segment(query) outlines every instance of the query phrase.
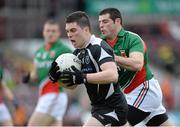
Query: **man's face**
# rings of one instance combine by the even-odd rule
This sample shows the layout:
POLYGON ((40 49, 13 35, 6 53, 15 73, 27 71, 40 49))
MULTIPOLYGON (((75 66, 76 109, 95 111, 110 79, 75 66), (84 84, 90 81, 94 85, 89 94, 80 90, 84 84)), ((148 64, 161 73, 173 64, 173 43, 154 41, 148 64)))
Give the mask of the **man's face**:
POLYGON ((101 33, 107 37, 111 36, 115 31, 116 29, 116 25, 112 19, 110 19, 110 15, 108 14, 102 14, 104 15, 100 15, 99 18, 99 25, 101 33))
POLYGON ((76 48, 80 48, 84 45, 85 41, 85 32, 84 28, 82 28, 75 22, 71 22, 73 23, 66 23, 65 30, 66 28, 67 35, 69 39, 72 43, 72 45, 76 48))
POLYGON ((58 40, 60 36, 60 32, 59 27, 57 24, 45 24, 44 27, 43 31, 43 35, 45 42, 49 43, 53 43, 57 41, 58 40))

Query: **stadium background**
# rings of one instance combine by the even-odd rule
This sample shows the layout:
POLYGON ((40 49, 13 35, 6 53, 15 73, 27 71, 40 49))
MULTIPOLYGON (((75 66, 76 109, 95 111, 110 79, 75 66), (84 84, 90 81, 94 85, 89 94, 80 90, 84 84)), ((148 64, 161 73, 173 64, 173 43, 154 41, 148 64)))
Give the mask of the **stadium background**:
MULTIPOLYGON (((67 38, 64 28, 66 15, 74 11, 80 10, 85 11, 89 14, 93 28, 93 31, 98 37, 100 33, 98 27, 98 12, 106 7, 117 7, 122 13, 124 27, 128 30, 138 33, 144 40, 147 44, 149 49, 150 63, 156 78, 158 79, 164 94, 164 104, 172 121, 176 125, 180 125, 180 80, 180 19, 180 0, 103 0, 12 0, 0 0, 0 63, 4 66, 6 71, 5 76, 7 84, 18 98, 20 103, 24 106, 28 119, 32 112, 36 104, 38 91, 36 86, 29 86, 21 83, 22 74, 26 71, 31 69, 33 55, 37 48, 43 44, 42 35, 41 35, 43 24, 48 18, 55 18, 61 24, 62 38, 66 44, 72 47, 67 38)), ((64 125, 81 125, 83 121, 88 117, 90 108, 89 105, 89 101, 85 92, 84 87, 79 87, 72 91, 67 91, 69 95, 69 107, 64 120, 64 125)), ((12 115, 13 111, 11 104, 6 101, 11 110, 12 115)), ((20 125, 23 123, 16 123, 20 125)))

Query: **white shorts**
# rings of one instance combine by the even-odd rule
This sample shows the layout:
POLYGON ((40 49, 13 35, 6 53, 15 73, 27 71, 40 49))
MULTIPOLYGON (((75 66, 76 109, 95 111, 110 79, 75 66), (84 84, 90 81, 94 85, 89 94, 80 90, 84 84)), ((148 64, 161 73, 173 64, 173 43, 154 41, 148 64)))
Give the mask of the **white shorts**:
POLYGON ((145 112, 151 112, 151 113, 146 120, 147 122, 153 117, 157 115, 162 114, 166 112, 166 110, 162 104, 162 92, 159 84, 158 81, 153 78, 151 80, 147 81, 146 81, 139 86, 130 93, 128 94, 126 94, 127 103, 132 106, 141 110, 145 112))
POLYGON ((67 108, 68 98, 67 99, 67 94, 63 92, 59 92, 61 93, 56 94, 58 93, 49 93, 45 94, 39 98, 38 103, 36 107, 35 112, 47 113, 48 114, 51 116, 56 118, 56 120, 61 121, 62 121, 62 120, 67 108))
POLYGON ((4 103, 0 103, 0 122, 2 122, 6 120, 11 120, 11 117, 10 113, 8 109, 4 103))

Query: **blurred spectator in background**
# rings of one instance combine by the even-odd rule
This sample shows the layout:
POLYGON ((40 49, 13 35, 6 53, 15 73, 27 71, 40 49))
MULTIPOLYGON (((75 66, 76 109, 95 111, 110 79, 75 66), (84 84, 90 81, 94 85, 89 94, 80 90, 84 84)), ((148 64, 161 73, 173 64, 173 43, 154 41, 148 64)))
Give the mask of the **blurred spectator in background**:
MULTIPOLYGON (((0 43, 1 41, 1 40, 5 39, 5 33, 6 29, 5 26, 6 28, 5 23, 6 23, 5 18, 0 16, 0 28, 1 26, 0 33, 0 43)), ((1 3, 0 2, 0 4, 1 4, 1 3)))
POLYGON ((27 125, 27 118, 26 107, 25 109, 24 105, 21 104, 20 106, 16 106, 16 110, 12 113, 13 118, 13 122, 15 126, 23 126, 27 125))
POLYGON ((85 0, 77 0, 77 10, 81 11, 85 11, 85 0))
POLYGON ((60 32, 60 28, 59 23, 58 23, 54 20, 49 20, 45 22, 43 30, 44 44, 43 46, 39 48, 35 54, 33 70, 29 72, 23 76, 23 82, 26 83, 32 82, 33 83, 38 83, 39 85, 39 99, 36 107, 29 121, 28 125, 31 126, 47 126, 52 125, 57 126, 61 126, 62 124, 63 117, 67 107, 67 96, 62 87, 60 85, 62 84, 54 83, 53 83, 49 80, 48 75, 49 68, 52 62, 61 54, 71 52, 71 49, 64 45, 59 39, 61 33, 60 32))
POLYGON ((176 69, 175 71, 176 58, 172 48, 170 46, 166 45, 161 45, 158 49, 158 53, 159 59, 162 65, 163 66, 164 66, 167 71, 172 74, 175 74, 176 69))
POLYGON ((164 22, 160 22, 159 27, 160 32, 159 30, 159 32, 164 36, 168 37, 170 34, 169 30, 168 23, 167 21, 162 21, 164 22))
POLYGON ((165 105, 165 107, 168 108, 166 109, 170 111, 174 109, 175 107, 175 103, 174 92, 172 86, 173 88, 172 83, 172 74, 170 72, 166 72, 165 77, 164 75, 163 80, 161 84, 161 87, 164 98, 163 97, 165 105))

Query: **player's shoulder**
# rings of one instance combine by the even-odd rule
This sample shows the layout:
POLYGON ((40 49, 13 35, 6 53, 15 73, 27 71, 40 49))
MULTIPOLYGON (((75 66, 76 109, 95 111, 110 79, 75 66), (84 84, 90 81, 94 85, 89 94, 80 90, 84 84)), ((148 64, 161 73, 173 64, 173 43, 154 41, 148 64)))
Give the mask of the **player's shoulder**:
POLYGON ((129 34, 127 34, 129 38, 134 39, 141 39, 140 35, 137 34, 137 33, 130 31, 125 31, 129 34))
POLYGON ((139 34, 138 36, 138 34, 131 31, 126 31, 127 33, 126 37, 127 35, 127 40, 130 44, 133 43, 137 43, 135 44, 140 43, 144 42, 140 36, 139 34))
POLYGON ((62 50, 64 49, 68 49, 71 50, 71 48, 62 41, 60 40, 55 43, 55 47, 62 50))
POLYGON ((90 44, 93 45, 99 45, 100 46, 103 40, 101 38, 97 37, 94 35, 92 35, 90 39, 90 44))
POLYGON ((41 54, 43 54, 45 52, 44 45, 41 46, 35 51, 34 56, 36 58, 41 56, 41 54))
POLYGON ((90 41, 91 47, 90 48, 96 51, 102 51, 100 50, 101 48, 107 50, 111 49, 111 48, 107 43, 106 41, 100 38, 93 35, 92 34, 90 41))
POLYGON ((55 47, 64 46, 65 46, 61 40, 59 40, 55 42, 54 45, 55 47))

